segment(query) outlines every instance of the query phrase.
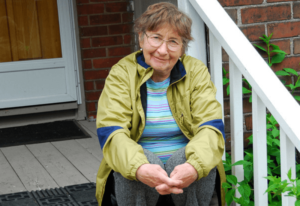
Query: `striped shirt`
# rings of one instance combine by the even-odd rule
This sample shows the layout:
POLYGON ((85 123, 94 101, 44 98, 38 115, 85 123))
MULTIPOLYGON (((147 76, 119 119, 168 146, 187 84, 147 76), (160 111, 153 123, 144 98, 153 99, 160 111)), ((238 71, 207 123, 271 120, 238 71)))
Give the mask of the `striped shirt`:
POLYGON ((146 82, 147 88, 147 108, 146 123, 145 128, 141 137, 138 143, 144 148, 149 150, 158 156, 162 161, 165 165, 166 162, 173 153, 187 144, 189 140, 187 139, 181 131, 172 115, 168 102, 166 94, 168 87, 170 83, 170 77, 162 82, 154 82, 151 78, 146 82))

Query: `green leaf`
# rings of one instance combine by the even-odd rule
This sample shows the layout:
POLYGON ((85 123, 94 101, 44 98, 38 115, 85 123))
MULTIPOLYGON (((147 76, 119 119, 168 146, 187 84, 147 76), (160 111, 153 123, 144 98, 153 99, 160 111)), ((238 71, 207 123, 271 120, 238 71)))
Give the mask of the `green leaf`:
POLYGON ((229 183, 225 182, 222 183, 222 188, 227 189, 233 188, 232 187, 229 183))
POLYGON ((225 84, 229 83, 229 79, 225 77, 223 77, 223 85, 227 85, 225 84))
MULTIPOLYGON (((275 145, 280 146, 280 141, 277 139, 273 139, 273 143, 275 143, 275 145)), ((279 129, 278 132, 279 134, 279 129)), ((273 129, 273 131, 274 131, 274 130, 273 129)))
POLYGON ((230 86, 229 84, 226 90, 227 91, 227 95, 231 94, 230 93, 230 86))
POLYGON ((287 82, 284 80, 279 80, 284 84, 287 82))
POLYGON ((247 138, 249 141, 248 145, 249 144, 253 144, 253 135, 252 135, 247 138))
POLYGON ((273 129, 272 132, 273 137, 278 137, 280 132, 277 128, 275 129, 273 129))
POLYGON ((269 41, 272 37, 273 33, 272 32, 268 38, 269 41))
POLYGON ((279 53, 275 55, 274 55, 271 60, 271 62, 272 64, 277 63, 281 63, 284 59, 285 58, 285 54, 279 53))
POLYGON ((291 169, 290 169, 287 174, 288 177, 291 182, 291 176, 292 174, 291 169))
POLYGON ((294 98, 298 101, 300 101, 300 96, 294 96, 294 98))
POLYGON ((295 202, 295 206, 300 206, 300 200, 298 200, 295 202))
POLYGON ((242 89, 243 94, 246 94, 251 93, 251 90, 249 90, 244 87, 242 89))
POLYGON ((237 185, 237 177, 233 175, 227 175, 226 178, 227 182, 228 182, 234 185, 237 185))
POLYGON ((298 79, 295 85, 296 87, 300 87, 300 81, 298 79))
POLYGON ((225 196, 225 200, 228 206, 229 205, 232 203, 235 192, 235 189, 232 189, 228 191, 225 196))
POLYGON ((249 99, 250 104, 252 101, 252 94, 249 99))
POLYGON ((290 84, 288 85, 285 86, 289 88, 292 90, 294 90, 295 86, 292 84, 290 84))
POLYGON ((279 46, 278 46, 274 44, 271 44, 269 45, 273 47, 273 50, 280 50, 279 46))
POLYGON ((273 125, 271 124, 267 124, 267 129, 269 129, 273 127, 273 125))
POLYGON ((272 52, 276 53, 287 54, 286 52, 282 50, 275 49, 270 52, 272 52))
POLYGON ((261 46, 254 44, 253 45, 263 51, 267 52, 267 50, 261 46))
POLYGON ((287 72, 295 75, 298 76, 298 74, 294 69, 290 68, 284 68, 283 70, 287 72))
POLYGON ((225 67, 222 68, 223 72, 223 76, 227 76, 226 75, 228 72, 223 68, 225 67))
POLYGON ((264 39, 266 38, 260 37, 259 38, 265 42, 267 44, 268 44, 268 40, 264 39))
POLYGON ((241 161, 238 161, 231 165, 232 166, 243 165, 244 167, 250 165, 251 165, 253 164, 249 162, 244 160, 239 160, 241 161))
MULTIPOLYGON (((277 75, 280 76, 289 76, 291 75, 287 72, 281 70, 274 73, 277 75)), ((222 81, 224 82, 224 80, 222 81)), ((223 84, 224 84, 225 83, 223 83, 223 84)))

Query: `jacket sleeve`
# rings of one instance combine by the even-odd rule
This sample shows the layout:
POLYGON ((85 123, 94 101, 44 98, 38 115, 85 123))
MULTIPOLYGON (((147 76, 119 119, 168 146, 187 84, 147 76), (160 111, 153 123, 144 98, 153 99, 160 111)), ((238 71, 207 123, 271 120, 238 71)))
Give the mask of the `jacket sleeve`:
POLYGON ((112 66, 112 68, 106 80, 105 85, 98 103, 97 122, 96 120, 98 138, 103 152, 103 155, 110 168, 117 172, 121 173, 123 177, 132 180, 136 180, 136 170, 143 164, 149 163, 143 151, 142 147, 133 140, 130 137, 131 119, 133 114, 131 97, 130 86, 128 74, 125 67, 118 65, 112 66))
POLYGON ((191 104, 192 124, 193 136, 186 147, 186 154, 187 162, 191 164, 198 172, 198 180, 208 175, 210 171, 220 163, 224 149, 224 136, 225 138, 224 129, 224 125, 222 119, 222 109, 220 103, 215 99, 216 89, 210 79, 210 75, 206 66, 202 63, 197 63, 194 70, 194 74, 191 75, 191 104))

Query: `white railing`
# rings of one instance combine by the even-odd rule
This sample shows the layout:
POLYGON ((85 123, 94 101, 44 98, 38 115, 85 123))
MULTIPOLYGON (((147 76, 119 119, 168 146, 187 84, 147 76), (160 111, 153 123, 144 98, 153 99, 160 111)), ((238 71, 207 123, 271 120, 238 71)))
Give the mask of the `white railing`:
MULTIPOLYGON (((282 179, 287 179, 287 172, 291 167, 294 178, 295 176, 295 146, 300 152, 300 128, 299 124, 300 108, 298 104, 266 63, 257 52, 252 45, 224 10, 217 0, 188 0, 205 23, 209 29, 211 73, 214 82, 218 90, 217 95, 217 99, 223 103, 222 62, 221 48, 223 47, 230 57, 229 63, 230 75, 230 105, 231 127, 231 144, 232 162, 238 161, 243 159, 243 116, 242 93, 242 74, 252 86, 253 135, 254 165, 254 182, 255 206, 264 206, 268 205, 268 198, 265 192, 267 188, 267 180, 263 177, 267 176, 266 126, 266 108, 271 112, 278 122, 280 126, 281 148, 281 174, 282 179)), ((242 166, 236 166, 232 170, 233 174, 237 176, 239 181, 243 180, 243 170, 242 166)), ((282 206, 288 206, 294 205, 295 199, 282 196, 282 206)))

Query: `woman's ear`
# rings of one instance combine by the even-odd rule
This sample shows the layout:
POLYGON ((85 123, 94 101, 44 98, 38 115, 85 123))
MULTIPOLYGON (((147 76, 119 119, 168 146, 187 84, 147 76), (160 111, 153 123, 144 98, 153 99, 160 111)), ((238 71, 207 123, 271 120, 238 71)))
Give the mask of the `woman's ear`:
POLYGON ((140 48, 144 48, 143 47, 144 40, 143 42, 144 39, 142 35, 144 34, 141 32, 139 33, 138 34, 139 38, 138 36, 139 44, 140 48))

